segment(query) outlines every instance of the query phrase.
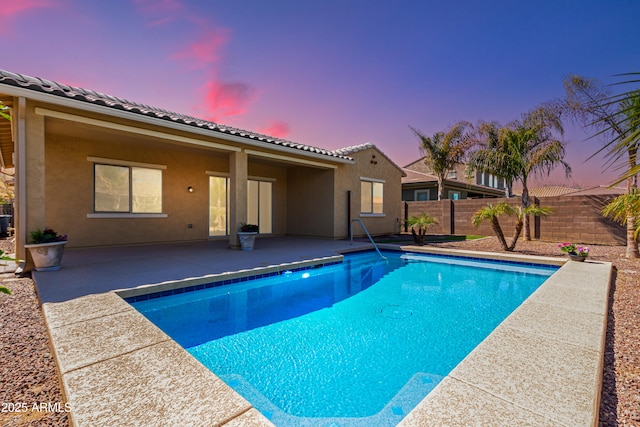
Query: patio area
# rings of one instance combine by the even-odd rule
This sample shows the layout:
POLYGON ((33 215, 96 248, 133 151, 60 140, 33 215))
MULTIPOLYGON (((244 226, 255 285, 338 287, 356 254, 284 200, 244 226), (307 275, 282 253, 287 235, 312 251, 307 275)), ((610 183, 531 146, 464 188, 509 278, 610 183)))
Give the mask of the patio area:
POLYGON ((310 239, 290 237, 257 238, 254 251, 229 250, 227 240, 138 246, 79 249, 66 249, 61 270, 53 272, 33 272, 41 303, 61 302, 87 295, 193 278, 229 272, 339 255, 336 251, 362 250, 364 248, 371 248, 371 244, 362 241, 358 242, 310 239))

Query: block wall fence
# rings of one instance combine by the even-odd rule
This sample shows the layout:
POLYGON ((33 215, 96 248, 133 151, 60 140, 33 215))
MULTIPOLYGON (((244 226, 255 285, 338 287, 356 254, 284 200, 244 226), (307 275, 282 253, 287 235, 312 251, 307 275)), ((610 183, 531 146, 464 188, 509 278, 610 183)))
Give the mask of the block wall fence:
MULTIPOLYGON (((552 208, 553 213, 545 217, 531 217, 531 230, 532 238, 556 242, 568 241, 585 244, 626 245, 626 227, 601 215, 602 208, 614 198, 610 196, 562 196, 558 197, 534 198, 533 202, 540 206, 552 208)), ((438 224, 430 226, 428 234, 482 235, 493 236, 493 231, 488 221, 477 227, 473 226, 471 219, 475 212, 490 203, 494 204, 504 202, 514 206, 520 205, 521 199, 517 198, 448 200, 417 202, 403 202, 404 219, 427 212, 438 220, 438 224)), ((500 217, 500 224, 506 236, 511 237, 515 228, 515 218, 504 216, 500 217)))

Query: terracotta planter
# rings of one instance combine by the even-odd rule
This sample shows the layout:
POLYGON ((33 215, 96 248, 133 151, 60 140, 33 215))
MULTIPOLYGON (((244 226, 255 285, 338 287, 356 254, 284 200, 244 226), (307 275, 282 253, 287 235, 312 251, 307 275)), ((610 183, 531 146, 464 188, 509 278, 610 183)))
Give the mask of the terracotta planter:
POLYGON ((29 250, 35 266, 35 271, 53 271, 61 269, 61 262, 64 251, 64 247, 68 241, 58 241, 60 242, 55 242, 35 244, 28 244, 24 246, 29 250))
POLYGON ((583 262, 586 260, 587 256, 588 255, 577 255, 569 254, 570 259, 573 261, 579 262, 583 262))
POLYGON ((255 238, 258 233, 256 232, 238 232, 238 236, 242 247, 242 250, 253 250, 255 241, 255 238))

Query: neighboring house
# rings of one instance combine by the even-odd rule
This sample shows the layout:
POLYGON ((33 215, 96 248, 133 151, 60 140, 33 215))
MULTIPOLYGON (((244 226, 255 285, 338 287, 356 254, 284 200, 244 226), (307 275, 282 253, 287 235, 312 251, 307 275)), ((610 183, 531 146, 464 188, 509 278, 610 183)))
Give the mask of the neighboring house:
POLYGON ((0 101, 10 107, 12 121, 0 121, 0 154, 3 167, 15 167, 15 220, 17 257, 25 259, 24 247, 30 231, 48 226, 69 237, 68 247, 87 247, 194 241, 215 238, 228 239, 231 247, 238 247, 237 230, 242 222, 258 223, 262 235, 292 235, 336 239, 348 237, 350 219, 361 218, 372 235, 397 232, 401 213, 401 169, 371 143, 334 151, 330 151, 234 128, 79 88, 0 70, 0 101))
MULTIPOLYGON (((480 172, 475 172, 471 177, 467 176, 466 165, 459 165, 449 173, 444 182, 444 190, 445 198, 454 200, 472 198, 490 198, 505 197, 505 180, 480 172)), ((437 200, 437 178, 431 171, 422 158, 402 168, 406 175, 402 180, 402 201, 420 201, 437 200)))

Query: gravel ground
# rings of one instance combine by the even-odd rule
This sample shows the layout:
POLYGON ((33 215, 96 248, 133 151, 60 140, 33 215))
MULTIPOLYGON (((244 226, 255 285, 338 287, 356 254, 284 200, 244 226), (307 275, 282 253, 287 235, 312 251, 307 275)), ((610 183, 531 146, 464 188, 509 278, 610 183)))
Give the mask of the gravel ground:
MULTIPOLYGON (((18 278, 8 276, 2 278, 2 285, 11 288, 13 295, 0 294, 0 405, 0 426, 68 426, 69 422, 64 409, 65 401, 61 392, 59 379, 53 358, 50 351, 48 336, 32 281, 28 278, 18 278), (23 412, 6 412, 11 403, 23 404, 30 410, 23 412), (50 404, 49 410, 33 410, 33 404, 50 404)), ((600 411, 600 426, 640 427, 640 260, 628 260, 623 257, 624 246, 592 246, 590 259, 614 262, 616 270, 611 291, 602 395, 600 411)), ((548 256, 560 256, 556 243, 519 241, 514 253, 548 256)), ((439 247, 501 252, 496 238, 487 238, 473 241, 438 243, 439 247)), ((0 239, 0 247, 7 252, 13 252, 12 242, 0 239)))

